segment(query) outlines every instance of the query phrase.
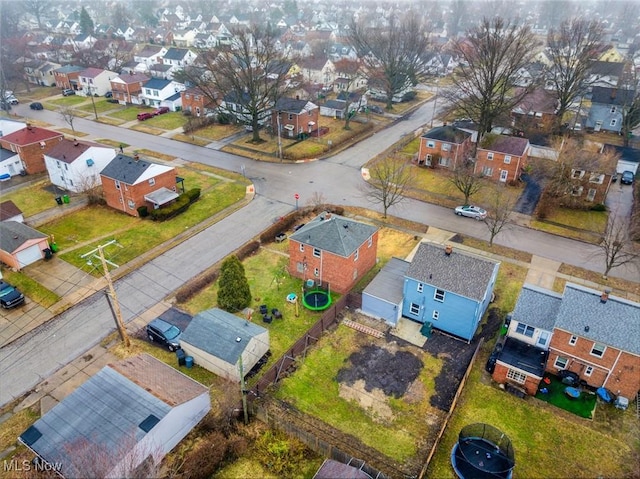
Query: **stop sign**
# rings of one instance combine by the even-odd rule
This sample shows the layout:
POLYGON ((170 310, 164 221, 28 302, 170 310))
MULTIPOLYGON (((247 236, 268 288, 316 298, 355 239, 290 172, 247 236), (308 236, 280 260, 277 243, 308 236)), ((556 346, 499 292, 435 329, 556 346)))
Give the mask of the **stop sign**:
POLYGON ((300 194, 296 193, 295 192, 294 197, 296 200, 299 199, 299 195, 300 194))

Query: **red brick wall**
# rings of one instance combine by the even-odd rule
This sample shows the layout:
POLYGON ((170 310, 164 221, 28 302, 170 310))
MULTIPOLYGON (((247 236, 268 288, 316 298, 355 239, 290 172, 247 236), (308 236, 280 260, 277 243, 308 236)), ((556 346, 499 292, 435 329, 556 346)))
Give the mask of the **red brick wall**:
POLYGON ((169 189, 175 191, 176 185, 176 171, 172 169, 155 177, 155 185, 150 185, 148 180, 132 186, 121 182, 120 189, 116 188, 114 180, 109 178, 102 178, 102 184, 105 200, 108 206, 126 213, 133 216, 138 216, 137 208, 141 206, 148 206, 150 210, 153 206, 144 200, 144 196, 164 186, 169 189), (129 207, 129 200, 133 200, 133 207, 129 207))
POLYGON ((530 395, 535 395, 539 386, 540 378, 528 375, 526 377, 525 383, 523 384, 517 382, 507 378, 507 374, 509 370, 509 367, 505 365, 497 362, 494 371, 492 375, 493 380, 501 384, 510 383, 516 386, 523 388, 530 395))
POLYGON ((373 234, 371 247, 366 240, 358 250, 358 260, 354 261, 354 254, 347 258, 325 251, 321 251, 321 258, 313 257, 313 247, 307 244, 304 245, 304 251, 300 251, 300 242, 290 239, 289 248, 290 259, 289 264, 289 271, 292 276, 304 279, 314 279, 329 283, 332 290, 342 294, 347 292, 376 264, 377 252, 378 232, 373 234), (297 268, 298 263, 306 264, 306 271, 300 273, 297 268), (314 271, 317 267, 319 275, 315 276, 314 271))
POLYGON ((451 147, 450 151, 445 151, 441 149, 444 142, 423 137, 422 136, 420 145, 418 159, 420 164, 425 164, 426 160, 428 154, 432 155, 431 166, 434 167, 441 167, 438 163, 439 157, 450 158, 450 164, 448 168, 455 169, 457 165, 460 165, 463 160, 469 157, 472 145, 470 139, 465 140, 464 142, 460 144, 448 143, 451 147), (427 144, 430 140, 434 142, 434 147, 432 148, 428 147, 427 144))
POLYGON ((488 153, 491 151, 478 149, 475 170, 476 173, 482 173, 485 166, 493 169, 492 175, 487 177, 495 181, 500 181, 501 170, 507 170, 508 174, 506 181, 514 180, 518 178, 526 162, 526 154, 522 157, 511 155, 510 163, 505 163, 504 160, 506 155, 503 153, 493 152, 493 160, 488 160, 488 153))
MULTIPOLYGON (((282 129, 285 125, 290 124, 294 126, 294 130, 290 132, 284 129, 282 131, 283 137, 297 137, 297 136, 301 128, 303 133, 309 133, 314 131, 318 128, 319 108, 315 108, 309 112, 304 112, 298 115, 292 113, 292 119, 289 119, 289 112, 280 112, 280 125, 282 129), (309 122, 315 123, 309 128, 309 122)), ((272 116, 271 120, 274 131, 277 131, 277 120, 278 112, 272 110, 272 116)))
POLYGON ((44 157, 53 147, 63 139, 63 135, 61 133, 59 136, 44 140, 43 141, 45 145, 43 148, 39 143, 34 143, 29 145, 21 146, 14 144, 12 149, 12 144, 1 139, 0 140, 2 147, 10 151, 16 151, 19 155, 25 167, 25 171, 29 174, 41 173, 46 171, 46 167, 44 157))

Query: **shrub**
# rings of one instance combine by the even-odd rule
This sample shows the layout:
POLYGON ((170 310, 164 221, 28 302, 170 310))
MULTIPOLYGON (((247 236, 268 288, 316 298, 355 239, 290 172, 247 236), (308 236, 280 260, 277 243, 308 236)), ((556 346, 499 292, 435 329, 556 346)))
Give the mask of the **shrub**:
POLYGON ((246 244, 239 248, 236 254, 239 260, 242 261, 257 251, 260 247, 260 241, 253 241, 246 244))
POLYGON ((151 218, 156 221, 163 221, 171 218, 187 210, 191 203, 197 200, 200 195, 200 188, 196 188, 187 191, 179 196, 174 203, 166 207, 160 209, 154 210, 150 213, 151 218))
POLYGON ((175 296, 178 303, 185 303, 198 293, 203 289, 216 281, 219 275, 219 269, 213 269, 215 270, 208 271, 189 282, 179 289, 175 296))
POLYGON ((139 217, 144 218, 148 216, 149 215, 147 206, 145 205, 144 205, 137 208, 138 215, 139 217))
POLYGON ((232 313, 238 312, 247 307, 251 302, 252 298, 249 284, 246 278, 244 267, 236 255, 232 255, 223 261, 218 282, 218 306, 222 309, 232 313))
POLYGON ((590 208, 592 211, 603 212, 607 210, 607 209, 605 205, 601 203, 599 203, 594 205, 590 208))
POLYGON ((222 125, 229 125, 231 122, 231 117, 229 114, 223 113, 219 113, 217 118, 218 122, 222 125))

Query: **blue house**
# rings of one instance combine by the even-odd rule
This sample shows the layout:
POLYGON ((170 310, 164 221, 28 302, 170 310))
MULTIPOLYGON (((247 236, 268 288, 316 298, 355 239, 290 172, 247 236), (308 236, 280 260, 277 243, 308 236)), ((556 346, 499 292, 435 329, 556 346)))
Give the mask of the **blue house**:
POLYGON ((620 133, 622 129, 622 124, 624 116, 631 107, 635 96, 635 90, 627 90, 615 88, 600 87, 594 86, 591 99, 591 106, 586 124, 587 128, 592 129, 597 132, 602 130, 616 133, 620 133))
POLYGON ((434 328, 469 341, 472 339, 491 299, 500 263, 490 259, 477 256, 451 247, 428 243, 421 243, 404 277, 402 316, 421 323, 431 322, 434 328))

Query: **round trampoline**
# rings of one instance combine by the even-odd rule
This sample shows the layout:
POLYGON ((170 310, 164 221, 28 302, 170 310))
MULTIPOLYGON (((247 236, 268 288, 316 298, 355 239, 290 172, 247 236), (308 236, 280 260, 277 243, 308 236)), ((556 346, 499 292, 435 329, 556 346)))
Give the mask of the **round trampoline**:
POLYGON ((319 289, 314 289, 316 290, 305 291, 302 300, 304 306, 308 309, 314 311, 319 311, 327 309, 331 304, 331 297, 328 291, 326 291, 319 289))
POLYGON ((495 427, 485 424, 478 423, 465 426, 461 431, 457 442, 454 446, 451 453, 451 462, 457 476, 461 479, 494 479, 498 478, 511 479, 515 460, 511 441, 507 436, 495 427))

